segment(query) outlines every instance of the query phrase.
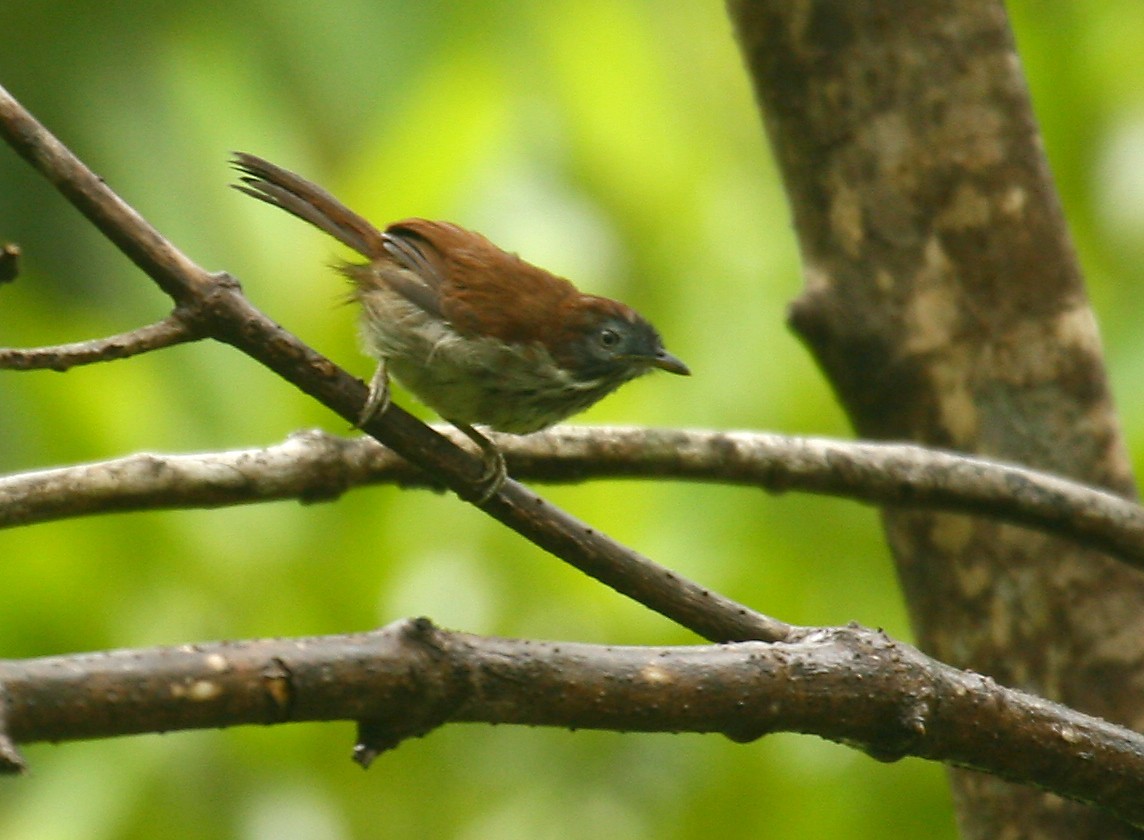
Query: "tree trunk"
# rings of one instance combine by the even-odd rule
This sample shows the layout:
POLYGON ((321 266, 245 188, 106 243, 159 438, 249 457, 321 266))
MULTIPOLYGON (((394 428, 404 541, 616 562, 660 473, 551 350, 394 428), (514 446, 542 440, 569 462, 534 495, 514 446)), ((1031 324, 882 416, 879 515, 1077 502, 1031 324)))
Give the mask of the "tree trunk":
MULTIPOLYGON (((1040 141, 1003 4, 997 0, 920 0, 913 2, 821 0, 730 0, 729 5, 791 203, 804 264, 805 289, 789 316, 834 386, 857 431, 864 437, 916 441, 1047 469, 1128 495, 1135 491, 1106 379, 1097 330, 1040 141)), ((1140 730, 1144 718, 1144 576, 1105 556, 1059 540, 981 519, 889 509, 882 515, 919 643, 928 652, 947 662, 1140 730)), ((965 770, 950 773, 965 837, 1107 838, 1144 836, 1094 810, 965 770)))

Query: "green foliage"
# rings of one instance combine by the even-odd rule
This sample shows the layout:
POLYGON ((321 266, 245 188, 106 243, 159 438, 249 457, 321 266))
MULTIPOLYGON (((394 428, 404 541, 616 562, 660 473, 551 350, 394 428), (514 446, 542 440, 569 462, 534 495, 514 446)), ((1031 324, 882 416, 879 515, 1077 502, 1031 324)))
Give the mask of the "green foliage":
MULTIPOLYGON (((600 404, 584 420, 849 435, 842 415, 806 353, 783 325, 785 303, 800 292, 799 265, 784 201, 720 3, 643 0, 277 2, 246 4, 21 4, 6 10, 0 80, 169 237, 207 268, 232 271, 258 306, 349 369, 369 375, 332 261, 335 246, 315 232, 228 189, 228 152, 248 149, 316 179, 378 223, 412 215, 454 219, 595 292, 623 298, 647 314, 696 373, 690 380, 649 376, 600 404)), ((791 735, 739 746, 719 738, 452 727, 384 756, 368 774, 349 762, 349 725, 313 725, 170 735, 28 749, 32 777, 0 783, 0 836, 14 840, 57 838, 641 837, 953 837, 951 808, 941 768, 915 761, 883 766, 845 748, 791 735)), ((474 632, 630 644, 692 643, 693 637, 606 591, 449 497, 376 487, 325 505, 278 504, 221 511, 118 515, 0 533, 5 591, 0 656, 17 657, 211 639, 358 631, 413 614, 474 632)), ((1089 3, 1011 3, 1045 136, 1109 343, 1109 361, 1131 439, 1140 440, 1144 411, 1132 385, 1144 372, 1141 285, 1130 281, 1144 252, 1142 88, 1144 21, 1132 0, 1089 3)), ((546 490, 554 501, 678 571, 787 621, 828 625, 854 620, 910 635, 873 512, 833 500, 769 496, 744 489, 619 483, 546 490)), ((0 373, 0 470, 11 471, 147 451, 191 451, 268 444, 303 426, 347 433, 344 423, 227 348, 197 345, 71 373, 0 373)), ((168 301, 13 155, 0 149, 0 238, 23 245, 24 276, 0 292, 0 345, 36 345, 106 335, 163 316, 168 301)))

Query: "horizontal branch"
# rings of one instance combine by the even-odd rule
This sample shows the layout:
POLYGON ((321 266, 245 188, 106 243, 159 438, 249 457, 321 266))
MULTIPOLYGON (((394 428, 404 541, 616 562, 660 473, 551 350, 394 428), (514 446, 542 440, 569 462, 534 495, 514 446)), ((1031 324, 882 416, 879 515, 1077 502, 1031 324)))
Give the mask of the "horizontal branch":
POLYGON ((355 720, 360 724, 356 758, 365 765, 380 752, 444 724, 458 721, 624 731, 720 733, 747 742, 777 730, 806 733, 855 746, 884 761, 914 756, 970 767, 1103 807, 1136 825, 1144 825, 1144 736, 933 661, 911 647, 862 628, 798 629, 786 643, 644 648, 506 640, 440 631, 424 619, 399 622, 370 634, 218 643, 0 662, 8 734, 14 742, 56 741, 173 730, 309 721, 355 720))
MULTIPOLYGON (((563 426, 525 437, 496 435, 514 477, 544 481, 580 481, 590 478, 672 478, 758 486, 774 492, 795 490, 839 496, 870 503, 983 515, 1037 528, 1113 554, 1138 567, 1144 567, 1144 508, 1114 494, 1022 467, 905 444, 862 443, 761 433, 609 427, 563 426)), ((372 483, 430 484, 430 478, 369 437, 346 439, 310 430, 271 447, 195 455, 140 454, 105 462, 0 477, 0 528, 109 511, 191 507, 213 507, 292 498, 307 502, 333 499, 351 487, 372 483)), ((451 427, 439 427, 442 434, 457 435, 451 427)))
POLYGON ((22 370, 47 369, 62 372, 78 366, 120 359, 200 339, 205 335, 177 310, 160 321, 126 332, 104 338, 51 346, 31 348, 0 348, 0 369, 22 370))

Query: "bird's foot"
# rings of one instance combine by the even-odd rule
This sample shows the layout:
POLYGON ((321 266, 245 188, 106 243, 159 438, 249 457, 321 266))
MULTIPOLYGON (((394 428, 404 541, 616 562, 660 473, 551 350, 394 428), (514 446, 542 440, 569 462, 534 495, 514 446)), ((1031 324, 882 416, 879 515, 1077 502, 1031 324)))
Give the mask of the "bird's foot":
POLYGON ((507 469, 504 456, 494 443, 470 425, 450 420, 453 425, 481 449, 483 471, 476 484, 478 492, 473 500, 478 506, 484 504, 500 490, 507 477, 507 469))
POLYGON ((390 393, 386 362, 380 360, 370 381, 367 399, 355 423, 355 427, 360 429, 376 417, 384 413, 390 404, 390 393))

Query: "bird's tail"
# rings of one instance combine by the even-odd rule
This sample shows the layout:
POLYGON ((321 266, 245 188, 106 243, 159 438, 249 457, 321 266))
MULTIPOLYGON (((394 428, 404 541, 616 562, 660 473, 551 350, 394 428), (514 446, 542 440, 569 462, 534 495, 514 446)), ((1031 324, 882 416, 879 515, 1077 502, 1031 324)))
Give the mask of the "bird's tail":
POLYGON ((236 152, 231 164, 241 173, 240 183, 231 185, 237 190, 286 211, 324 231, 368 259, 373 259, 385 254, 382 233, 361 216, 348 208, 326 190, 296 174, 251 154, 236 152))

